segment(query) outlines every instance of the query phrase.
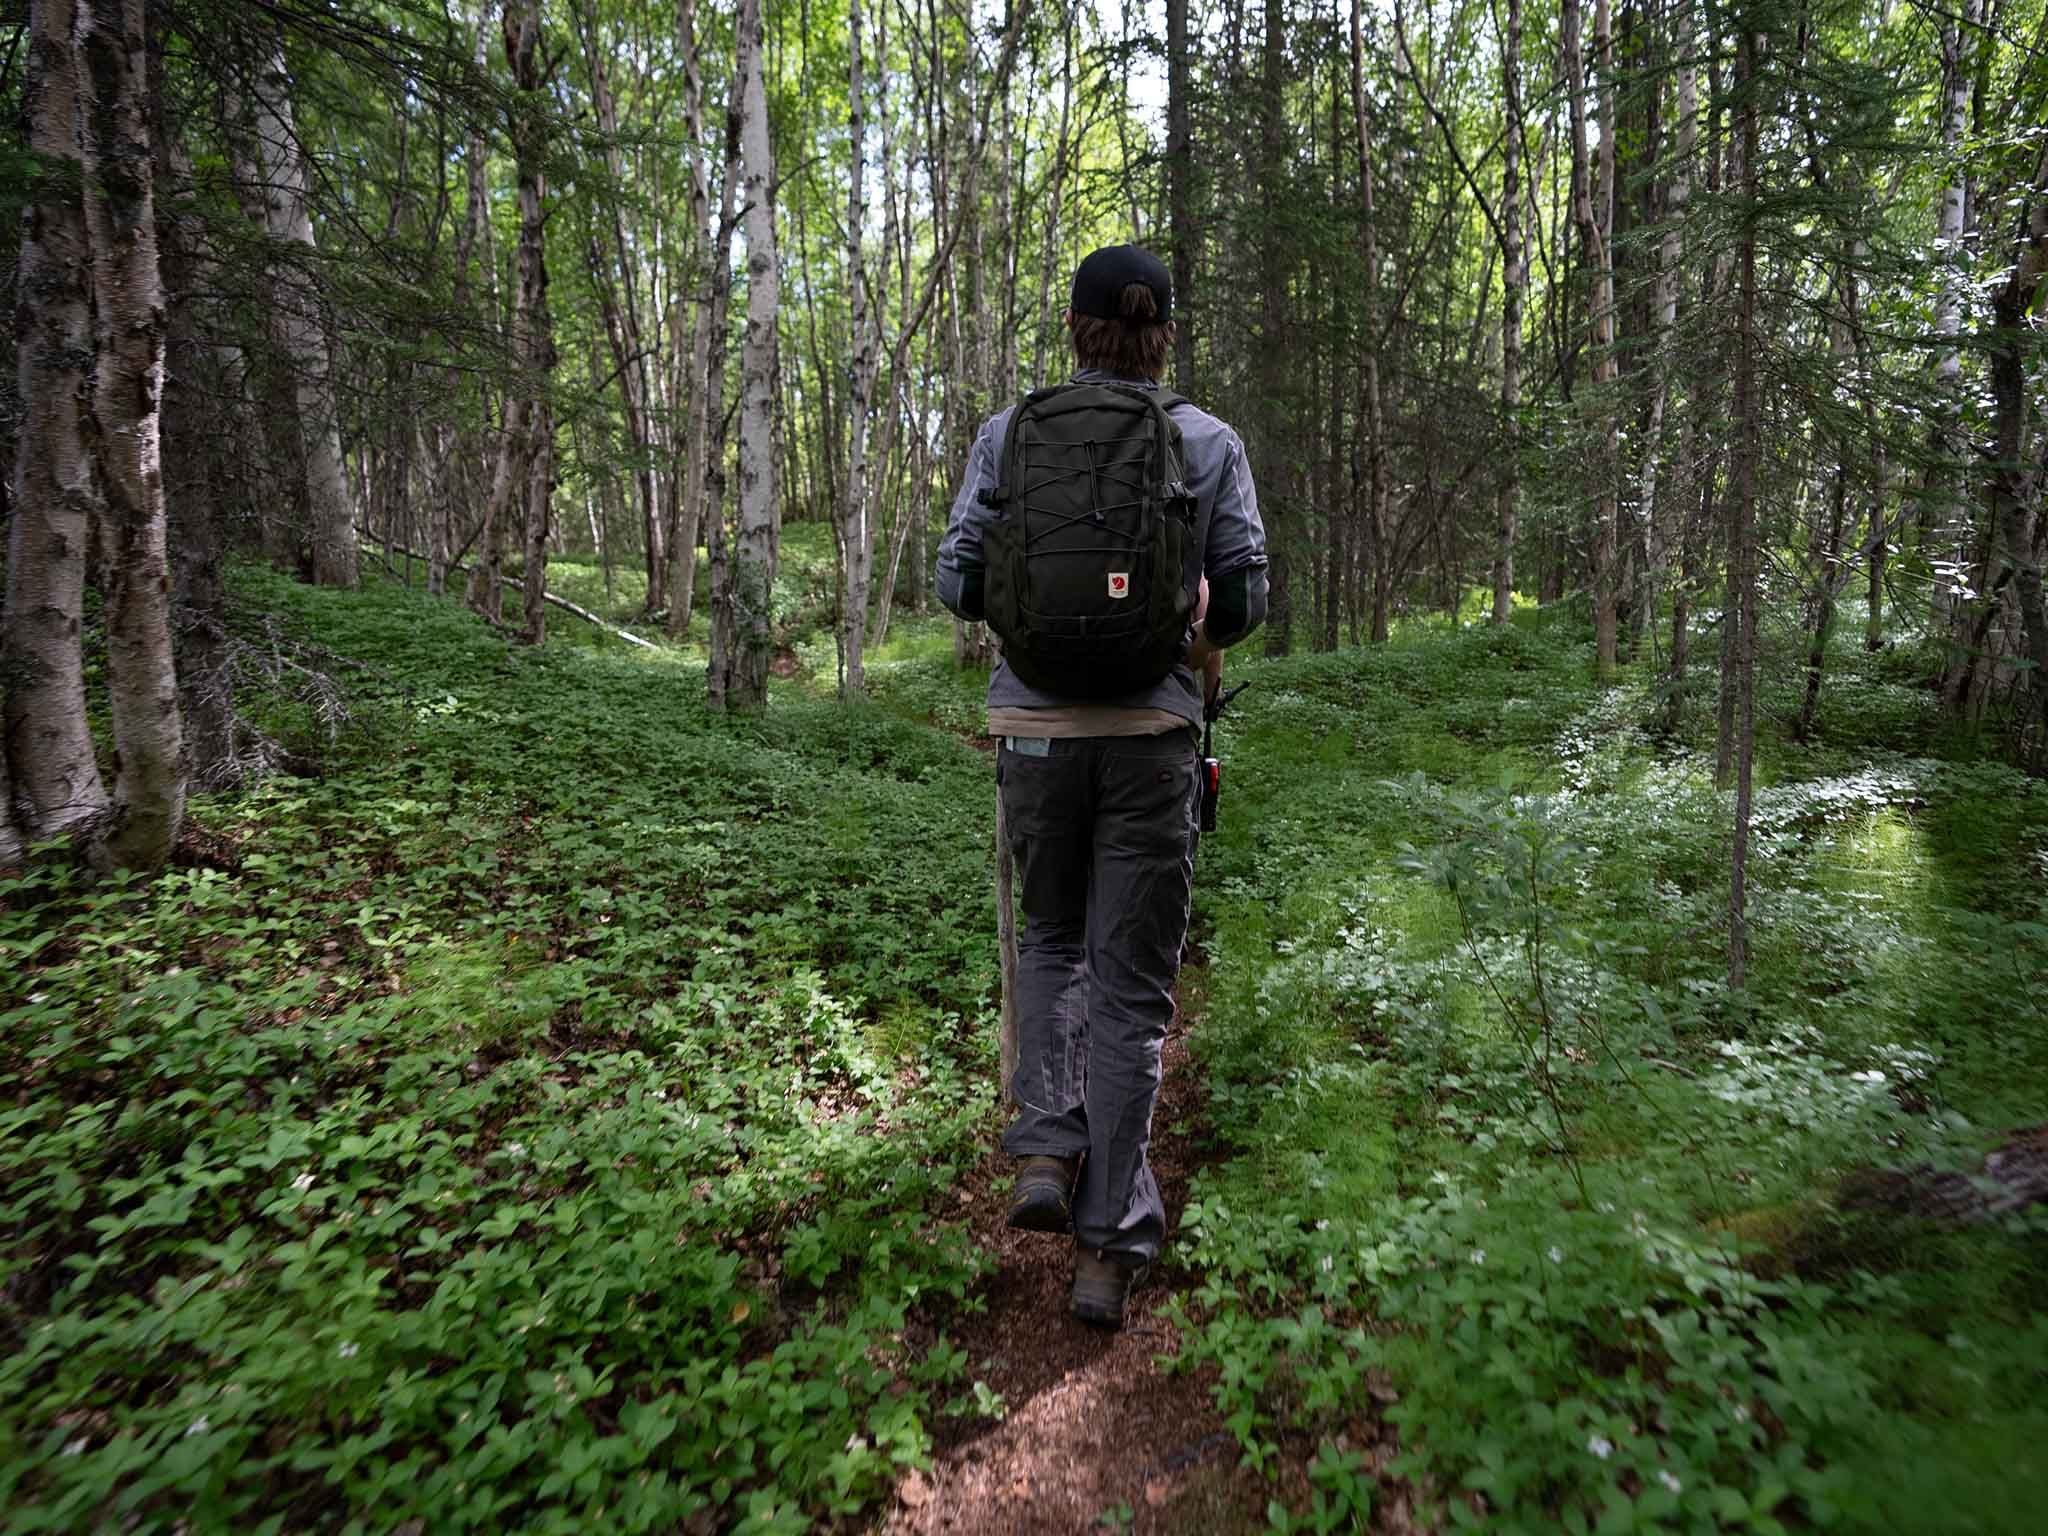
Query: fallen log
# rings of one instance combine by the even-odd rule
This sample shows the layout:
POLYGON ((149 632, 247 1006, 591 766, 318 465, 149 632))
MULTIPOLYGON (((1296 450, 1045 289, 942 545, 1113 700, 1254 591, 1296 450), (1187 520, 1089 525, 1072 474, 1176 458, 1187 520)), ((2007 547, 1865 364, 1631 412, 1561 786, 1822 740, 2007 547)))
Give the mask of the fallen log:
MULTIPOLYGON (((659 650, 659 646, 608 622, 586 609, 545 589, 542 595, 545 601, 630 644, 651 650, 659 650)), ((425 562, 428 557, 395 542, 390 543, 359 527, 357 531, 359 538, 381 550, 387 547, 406 556, 410 560, 417 559, 425 562)), ((501 582, 524 593, 524 583, 517 578, 501 576, 501 582)), ((469 567, 458 562, 450 565, 450 572, 461 574, 469 567)))

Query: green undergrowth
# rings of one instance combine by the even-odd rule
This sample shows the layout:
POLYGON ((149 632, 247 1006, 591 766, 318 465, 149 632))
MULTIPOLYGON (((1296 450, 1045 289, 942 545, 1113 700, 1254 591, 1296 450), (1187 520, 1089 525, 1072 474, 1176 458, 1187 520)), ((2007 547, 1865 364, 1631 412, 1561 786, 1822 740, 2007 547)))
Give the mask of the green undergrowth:
POLYGON ((962 1356, 939 1333, 986 1263, 964 1239, 950 1189, 989 1112, 995 984, 983 762, 969 746, 877 707, 842 708, 792 687, 758 720, 708 717, 701 668, 675 653, 638 651, 561 615, 540 652, 509 646, 455 607, 388 582, 352 596, 244 572, 251 643, 304 642, 292 666, 333 669, 339 692, 294 682, 243 702, 303 773, 195 803, 186 851, 161 878, 94 882, 59 859, 0 882, 0 1520, 8 1531, 335 1530, 804 1530, 858 1510, 926 1452, 939 1414, 973 1410, 962 1356))
MULTIPOLYGON (((557 612, 537 653, 392 580, 348 596, 241 573, 248 708, 286 772, 241 795, 200 798, 177 865, 159 878, 93 881, 58 857, 0 882, 0 1505, 11 1530, 797 1530, 853 1527, 950 1414, 1002 1411, 945 1333, 986 1274, 951 1189, 989 1125, 994 1069, 987 758, 975 750, 984 678, 953 666, 949 623, 902 613, 868 659, 870 700, 835 704, 828 531, 789 529, 775 604, 795 668, 760 719, 708 716, 699 642, 647 651, 557 612)), ((1810 742, 1784 737, 1798 699, 1789 628, 1766 626, 1747 988, 1728 994, 1723 945, 1730 798, 1713 788, 1709 696, 1665 739, 1649 661, 1603 692, 1570 615, 1519 609, 1509 629, 1416 620, 1376 649, 1230 664, 1254 685, 1223 728, 1224 821, 1200 852, 1198 1050, 1218 1160, 1198 1177, 1172 1257, 1185 1347, 1254 1465, 1305 1459, 1310 1501, 1268 1512, 1277 1529, 1365 1529, 1384 1483, 1360 1458, 1387 1425, 1422 1511, 1443 1525, 1510 1530, 2031 1530, 2048 1492, 2048 1223, 2036 1213, 1944 1226, 1920 1193, 2048 1115, 2048 793, 1948 734, 1916 645, 1835 654, 1810 742)), ((616 624, 644 607, 638 573, 562 565, 560 587, 616 624)))
POLYGON ((1675 741, 1650 735, 1658 704, 1647 676, 1596 691, 1583 636, 1545 616, 1518 614, 1512 628, 1408 634, 1375 651, 1231 664, 1254 684, 1228 726, 1222 829, 1203 845, 1197 900, 1209 931, 1209 1009, 1195 1039, 1225 1160, 1199 1177, 1180 1233, 1187 1368, 1214 1368, 1218 1403, 1254 1463, 1312 1444, 1311 1503, 1272 1517, 1289 1530, 1363 1530, 1376 1485, 1359 1456, 1383 1419, 1402 1447, 1394 1463, 1444 1525, 1502 1530, 2033 1530, 2048 1493, 2048 1219, 2026 1214, 1940 1227, 1880 1170, 1975 1170, 2008 1135, 2048 1117, 2048 788, 1946 742, 1903 654, 1836 656, 1813 743, 1797 747, 1777 733, 1797 695, 1767 688, 1750 881, 1750 965, 1744 994, 1727 994, 1723 945, 1731 799, 1713 789, 1710 700, 1675 741))

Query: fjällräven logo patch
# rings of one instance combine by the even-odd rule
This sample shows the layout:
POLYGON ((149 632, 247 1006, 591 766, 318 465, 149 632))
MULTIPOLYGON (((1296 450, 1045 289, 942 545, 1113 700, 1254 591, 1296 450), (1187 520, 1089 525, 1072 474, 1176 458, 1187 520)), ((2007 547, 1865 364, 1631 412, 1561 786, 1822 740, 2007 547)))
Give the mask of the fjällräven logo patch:
POLYGON ((1109 572, 1107 580, 1109 597, 1113 599, 1126 598, 1129 594, 1129 574, 1125 572, 1109 572))

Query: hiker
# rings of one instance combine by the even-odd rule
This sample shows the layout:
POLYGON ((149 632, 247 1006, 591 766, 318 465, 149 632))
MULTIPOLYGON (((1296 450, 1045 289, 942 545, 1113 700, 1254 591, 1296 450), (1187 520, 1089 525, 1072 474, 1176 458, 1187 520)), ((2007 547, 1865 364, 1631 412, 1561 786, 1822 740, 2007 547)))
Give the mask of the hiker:
POLYGON ((1119 1327, 1130 1290, 1162 1245, 1165 1208, 1145 1156, 1189 912, 1198 798, 1198 725, 1220 679, 1220 653, 1262 623, 1268 603, 1264 536, 1243 443, 1228 425, 1159 386, 1174 337, 1171 274, 1149 251, 1128 244, 1094 250, 1075 271, 1066 322, 1077 369, 1070 384, 1038 390, 981 426, 937 558, 939 600, 963 620, 986 620, 1004 643, 987 692, 988 733, 1000 738, 997 779, 1023 920, 1014 996, 1019 1052, 1010 1092, 1020 1109, 1002 1144, 1020 1162, 1008 1224, 1026 1230, 1075 1234, 1072 1315, 1091 1324, 1119 1327))

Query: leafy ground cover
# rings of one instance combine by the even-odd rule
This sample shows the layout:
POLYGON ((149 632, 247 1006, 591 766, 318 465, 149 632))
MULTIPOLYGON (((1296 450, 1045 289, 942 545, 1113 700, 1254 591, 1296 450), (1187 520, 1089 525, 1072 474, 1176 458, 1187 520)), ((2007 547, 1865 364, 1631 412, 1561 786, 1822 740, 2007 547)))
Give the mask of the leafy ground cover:
POLYGON ((882 713, 783 694, 766 720, 728 725, 701 711, 702 668, 627 648, 568 622, 539 654, 509 649, 452 606, 396 589, 335 597, 252 574, 251 603, 373 671, 350 674, 352 721, 330 737, 331 712, 280 698, 262 723, 320 772, 196 806, 196 857, 157 880, 90 883, 62 862, 44 862, 0 886, 0 1206, 5 1216, 0 1495, 9 1530, 299 1528, 349 1517, 356 1529, 674 1529, 690 1519, 751 1531, 797 1530, 859 1508, 923 1450, 934 1415, 971 1392, 946 1344, 907 1345, 906 1314, 929 1297, 964 1294, 982 1260, 926 1209, 971 1150, 989 1099, 992 975, 982 760, 964 743, 882 713))
POLYGON ((1186 1366, 1219 1369, 1218 1399, 1253 1459, 1306 1436, 1318 1446, 1315 1499, 1275 1523, 1315 1532, 1353 1528, 1386 1472, 1411 1479, 1444 1523, 1502 1529, 2031 1531, 2048 1492, 2048 1224, 2038 1212, 1945 1226, 1878 1169, 1976 1173, 1987 1150, 2048 1118, 2048 791, 1941 738, 1912 654, 1837 656, 1818 745, 1766 744, 1752 870, 1753 961, 1744 997, 1722 986, 1729 801, 1712 789, 1710 739, 1652 740, 1648 684, 1592 690, 1580 635, 1524 614, 1509 631, 1412 632, 1384 650, 1234 667, 1256 681, 1233 735, 1226 823, 1202 854, 1211 996, 1199 1050, 1230 1161, 1198 1183, 1184 1223, 1186 1366), (1398 1455, 1372 1454, 1380 1421, 1398 1434, 1398 1455))
MULTIPOLYGON (((155 881, 93 882, 53 860, 0 886, 0 1496, 9 1529, 850 1529, 928 1450, 945 1415, 1004 1411, 950 1338, 986 1277, 953 1191, 991 1127, 994 968, 978 679, 954 670, 942 623, 903 622, 871 659, 873 702, 830 703, 831 638, 801 634, 822 592, 798 558, 785 599, 798 671, 760 721, 712 719, 690 651, 641 652, 565 618, 538 654, 510 648, 455 609, 390 584, 347 597, 246 574, 249 608, 349 659, 343 697, 287 686, 259 709, 297 774, 202 804, 181 865, 155 881)), ((1402 1515, 1505 1530, 2028 1529, 2048 1489, 2048 1224, 2026 1211, 1957 1223, 1918 1197, 1944 1171, 1985 1192, 1983 1154, 2048 1117, 2048 793, 1941 735, 1911 651, 1837 657, 1815 746, 1764 746, 1750 988, 1731 1000, 1720 978, 1728 810, 1700 738, 1653 739, 1648 681, 1595 691, 1584 636, 1556 615, 1521 614, 1507 632, 1415 625, 1377 651, 1232 664, 1255 683, 1227 728, 1225 821, 1201 854, 1196 923, 1208 958, 1196 1044, 1214 1140, 1170 1264, 1183 1347, 1254 1467, 1308 1466, 1267 1515, 1275 1529, 1351 1530, 1402 1515)))

